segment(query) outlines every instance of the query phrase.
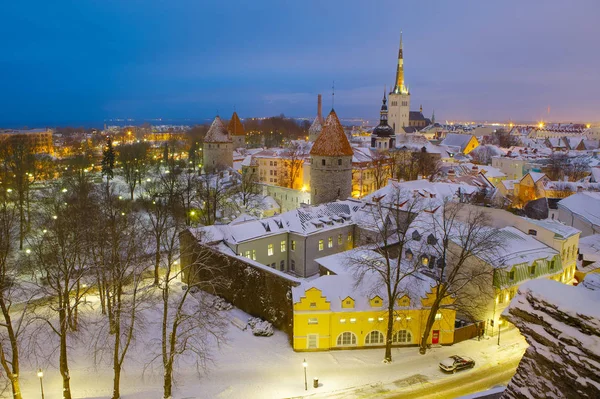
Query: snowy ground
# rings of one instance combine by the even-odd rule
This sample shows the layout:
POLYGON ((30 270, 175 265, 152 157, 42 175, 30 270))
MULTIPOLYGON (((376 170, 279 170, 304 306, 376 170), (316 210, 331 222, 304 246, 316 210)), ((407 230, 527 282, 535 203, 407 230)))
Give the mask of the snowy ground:
MULTIPOLYGON (((466 341, 450 347, 434 348, 425 356, 419 355, 416 347, 393 350, 394 363, 382 364, 383 349, 350 350, 313 353, 299 353, 293 352, 284 333, 277 331, 270 337, 254 337, 250 330, 242 331, 229 323, 228 342, 215 353, 215 361, 208 374, 200 375, 190 362, 181 364, 177 376, 174 398, 283 398, 307 396, 316 397, 342 397, 347 398, 374 397, 376 393, 387 393, 413 389, 420 386, 447 383, 454 378, 468 378, 469 373, 485 374, 487 370, 504 362, 514 364, 521 356, 526 346, 525 342, 516 330, 504 333, 499 347, 496 338, 466 341), (453 353, 472 357, 477 365, 473 370, 463 371, 455 375, 444 375, 438 368, 439 361, 453 353), (303 358, 307 361, 308 391, 304 390, 303 358), (319 377, 319 388, 312 388, 312 377, 319 377)), ((82 343, 74 343, 71 370, 72 390, 75 398, 110 398, 112 387, 112 368, 108 366, 95 367, 91 353, 82 343)), ((126 361, 121 391, 125 399, 149 399, 162 397, 162 377, 159 365, 142 373, 152 350, 147 344, 135 346, 126 361)), ((57 369, 46 369, 44 375, 45 399, 60 399, 61 379, 57 369)), ((30 366, 21 373, 24 398, 40 397, 39 381, 35 374, 35 367, 30 366)), ((246 321, 249 316, 235 308, 223 314, 246 321)))

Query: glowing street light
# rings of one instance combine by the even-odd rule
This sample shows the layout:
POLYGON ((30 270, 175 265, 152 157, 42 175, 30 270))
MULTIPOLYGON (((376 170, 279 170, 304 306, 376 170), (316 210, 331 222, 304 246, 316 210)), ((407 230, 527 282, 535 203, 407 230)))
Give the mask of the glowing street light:
POLYGON ((37 372, 37 376, 39 377, 40 381, 41 394, 41 398, 44 399, 43 379, 43 372, 41 368, 39 368, 37 372))
POLYGON ((302 365, 304 369, 304 375, 305 389, 307 392, 307 363, 305 359, 304 358, 302 365))

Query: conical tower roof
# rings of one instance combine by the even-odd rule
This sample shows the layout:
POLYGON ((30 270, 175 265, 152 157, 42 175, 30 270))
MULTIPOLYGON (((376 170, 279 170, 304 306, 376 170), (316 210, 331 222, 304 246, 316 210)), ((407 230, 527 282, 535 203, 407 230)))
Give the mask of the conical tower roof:
POLYGON ((321 133, 314 143, 309 155, 328 156, 334 157, 337 156, 353 156, 353 150, 348 140, 341 124, 333 108, 326 120, 321 133))
POLYGON ((240 119, 237 114, 238 113, 234 111, 234 112, 228 124, 227 129, 227 130, 230 135, 237 136, 243 136, 245 135, 245 131, 243 125, 240 120, 240 119))
POLYGON ((308 131, 310 136, 314 136, 317 137, 319 133, 321 133, 323 125, 322 124, 321 117, 317 116, 310 127, 308 131))
POLYGON ((230 135, 229 135, 225 126, 219 116, 216 116, 209 129, 204 139, 204 142, 217 143, 225 143, 232 142, 230 135))

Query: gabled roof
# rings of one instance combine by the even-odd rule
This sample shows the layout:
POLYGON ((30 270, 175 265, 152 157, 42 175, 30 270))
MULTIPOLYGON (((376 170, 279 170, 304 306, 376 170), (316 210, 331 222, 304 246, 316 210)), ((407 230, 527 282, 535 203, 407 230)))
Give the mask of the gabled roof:
POLYGON ((227 130, 230 135, 237 136, 243 136, 245 135, 245 131, 243 125, 240 120, 236 112, 234 110, 234 112, 231 119, 228 124, 227 129, 227 130))
POLYGON ((309 155, 328 156, 334 157, 339 156, 352 156, 353 152, 352 148, 348 140, 341 124, 333 108, 326 120, 322 131, 315 141, 309 155))
POLYGON ((224 143, 231 142, 232 140, 219 116, 216 116, 211 125, 204 139, 204 142, 215 143, 224 143))
MULTIPOLYGON (((528 174, 530 175, 534 182, 535 183, 539 182, 538 181, 547 176, 543 173, 539 172, 529 172, 528 174)), ((523 179, 521 179, 522 181, 525 177, 524 175, 523 179)))
POLYGON ((460 148, 461 153, 469 143, 469 141, 475 136, 468 134, 464 134, 448 133, 445 139, 439 144, 446 146, 452 147, 456 147, 460 148))

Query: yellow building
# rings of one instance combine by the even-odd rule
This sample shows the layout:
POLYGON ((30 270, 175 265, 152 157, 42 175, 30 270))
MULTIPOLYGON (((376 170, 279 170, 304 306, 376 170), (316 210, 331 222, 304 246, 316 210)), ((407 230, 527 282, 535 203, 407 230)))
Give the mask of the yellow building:
MULTIPOLYGON (((293 350, 298 351, 315 351, 380 347, 385 346, 387 326, 387 306, 383 295, 367 294, 373 290, 355 287, 355 277, 351 274, 325 275, 293 288, 293 350)), ((430 311, 429 307, 433 301, 431 280, 424 276, 420 275, 412 277, 406 286, 412 288, 399 298, 394 310, 394 325, 392 342, 394 346, 415 346, 419 344, 430 311)), ((456 311, 445 308, 439 310, 428 340, 432 345, 449 345, 454 343, 454 327, 456 311)), ((340 260, 344 254, 337 254, 326 258, 336 257, 340 260)), ((449 300, 442 305, 448 305, 449 300)))

